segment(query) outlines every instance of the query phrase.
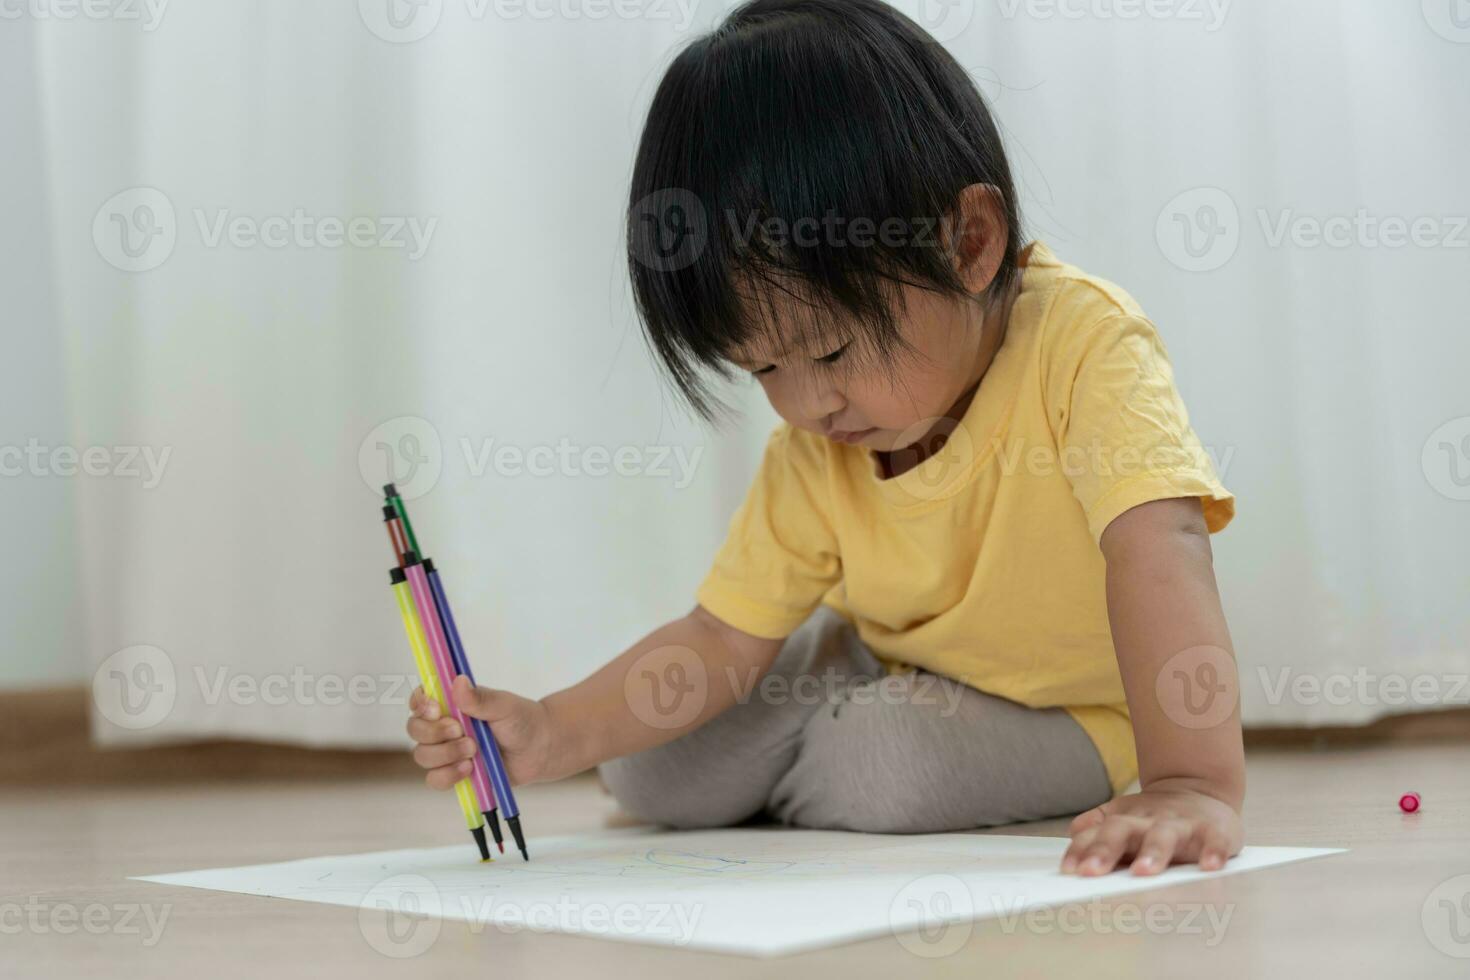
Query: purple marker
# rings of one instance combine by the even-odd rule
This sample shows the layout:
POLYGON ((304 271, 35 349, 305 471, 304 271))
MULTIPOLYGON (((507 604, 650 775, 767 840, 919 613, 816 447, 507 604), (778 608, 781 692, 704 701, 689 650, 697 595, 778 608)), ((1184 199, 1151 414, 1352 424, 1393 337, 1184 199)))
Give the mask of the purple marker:
MULTIPOLYGON (((501 756, 492 731, 481 719, 471 719, 487 764, 488 774, 501 807, 524 860, 529 859, 519 818, 519 812, 501 756)), ((471 669, 439 574, 434 567, 432 559, 425 559, 424 566, 442 623, 455 670, 467 677, 471 684, 476 683, 471 669)))

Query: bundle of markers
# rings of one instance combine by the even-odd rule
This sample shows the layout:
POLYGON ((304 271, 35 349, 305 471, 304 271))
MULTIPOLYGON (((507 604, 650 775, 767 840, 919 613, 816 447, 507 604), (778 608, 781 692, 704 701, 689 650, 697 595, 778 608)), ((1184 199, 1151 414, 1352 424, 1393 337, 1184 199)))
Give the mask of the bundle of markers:
POLYGON ((473 835, 483 861, 492 860, 485 836, 485 824, 489 825, 498 849, 505 852, 499 819, 502 811, 524 860, 529 860, 519 817, 519 812, 491 726, 476 718, 467 718, 451 701, 448 693, 454 678, 464 674, 472 685, 475 681, 441 579, 431 559, 423 558, 404 504, 393 483, 384 487, 386 502, 381 510, 398 565, 390 570, 390 578, 424 692, 439 703, 442 717, 452 717, 478 744, 471 775, 456 784, 455 791, 469 830, 473 835))

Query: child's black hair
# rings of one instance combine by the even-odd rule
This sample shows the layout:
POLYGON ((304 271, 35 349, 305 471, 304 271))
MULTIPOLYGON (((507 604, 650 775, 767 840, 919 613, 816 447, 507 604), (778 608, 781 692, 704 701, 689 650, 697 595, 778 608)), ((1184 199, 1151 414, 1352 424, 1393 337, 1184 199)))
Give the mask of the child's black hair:
POLYGON ((840 320, 839 333, 860 337, 867 355, 882 360, 904 348, 895 313, 899 283, 967 296, 936 223, 954 217, 960 190, 975 183, 994 186, 1008 226, 1004 258, 986 298, 1007 291, 1019 275, 1020 227, 1014 186, 996 124, 975 84, 947 51, 907 17, 880 0, 749 0, 677 55, 656 90, 636 156, 628 212, 628 261, 636 306, 650 344, 679 392, 707 420, 723 405, 710 395, 706 368, 728 379, 727 358, 771 322, 771 290, 786 293, 814 313, 807 323, 781 322, 781 342, 808 345, 840 320))

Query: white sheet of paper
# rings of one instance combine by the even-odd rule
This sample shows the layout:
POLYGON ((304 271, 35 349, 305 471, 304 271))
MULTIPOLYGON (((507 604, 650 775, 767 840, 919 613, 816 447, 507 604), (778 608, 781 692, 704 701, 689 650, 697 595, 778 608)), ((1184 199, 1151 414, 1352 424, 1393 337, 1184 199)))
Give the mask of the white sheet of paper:
POLYGON ((554 931, 744 955, 782 955, 888 934, 923 956, 962 946, 977 919, 998 918, 1005 931, 1087 929, 1095 920, 1122 930, 1220 928, 1222 910, 1180 900, 1143 903, 1123 916, 1093 901, 1222 874, 1238 873, 1339 852, 1340 848, 1247 847, 1220 872, 1181 866, 1145 879, 1124 872, 1088 879, 1060 875, 1056 869, 1068 842, 1063 838, 950 834, 896 836, 775 828, 741 828, 688 832, 637 829, 533 840, 529 864, 509 853, 490 864, 479 863, 469 845, 311 858, 283 863, 146 876, 137 880, 358 908, 363 935, 374 947, 391 956, 414 956, 432 946, 443 918, 468 921, 474 931, 554 931))

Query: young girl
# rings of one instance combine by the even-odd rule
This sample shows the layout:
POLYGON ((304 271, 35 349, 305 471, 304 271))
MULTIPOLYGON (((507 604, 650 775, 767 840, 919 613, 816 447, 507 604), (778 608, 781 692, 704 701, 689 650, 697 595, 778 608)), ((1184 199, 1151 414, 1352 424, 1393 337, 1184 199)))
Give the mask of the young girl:
MULTIPOLYGON (((679 828, 723 826, 766 816, 796 826, 880 832, 961 830, 1075 813, 1063 873, 1158 872, 1177 861, 1218 869, 1242 847, 1243 758, 1232 649, 1214 579, 1209 534, 1226 526, 1234 509, 1190 425, 1157 331, 1128 294, 1022 239, 1013 182, 994 121, 965 71, 910 20, 878 0, 751 0, 677 56, 656 90, 634 171, 628 233, 633 292, 652 347, 680 393, 707 418, 718 412, 708 374, 750 373, 783 419, 688 615, 657 629, 579 684, 537 701, 456 681, 452 694, 466 714, 490 721, 515 783, 556 779, 595 765, 622 806, 638 817, 679 828)), ((475 742, 419 694, 408 727, 430 786, 445 790, 468 773, 475 742)))

